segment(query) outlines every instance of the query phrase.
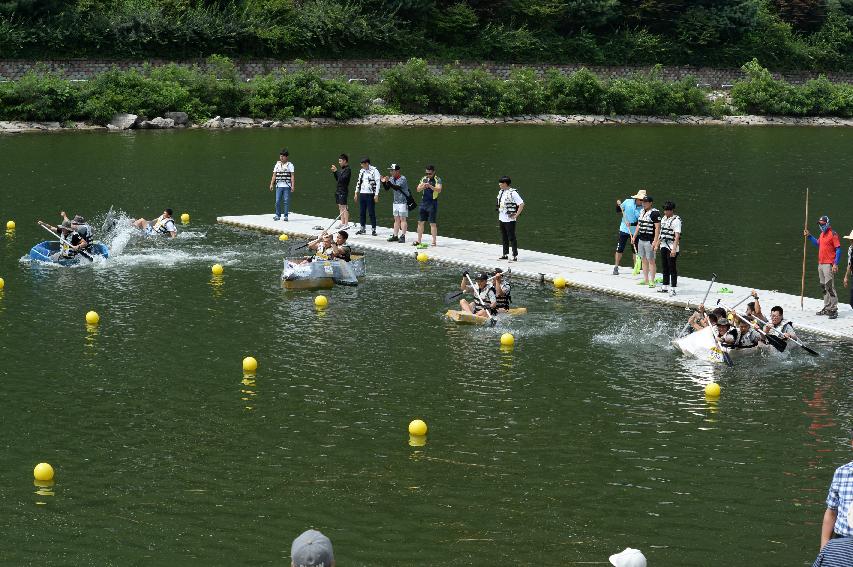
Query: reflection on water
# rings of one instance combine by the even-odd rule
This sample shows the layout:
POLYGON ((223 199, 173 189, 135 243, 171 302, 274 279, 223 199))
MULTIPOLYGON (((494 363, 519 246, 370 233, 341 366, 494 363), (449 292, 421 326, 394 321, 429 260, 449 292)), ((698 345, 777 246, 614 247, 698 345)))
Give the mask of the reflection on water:
POLYGON ((240 389, 241 396, 241 400, 244 404, 244 410, 251 411, 255 409, 255 398, 257 394, 257 382, 255 374, 249 373, 244 373, 241 383, 243 387, 240 389))

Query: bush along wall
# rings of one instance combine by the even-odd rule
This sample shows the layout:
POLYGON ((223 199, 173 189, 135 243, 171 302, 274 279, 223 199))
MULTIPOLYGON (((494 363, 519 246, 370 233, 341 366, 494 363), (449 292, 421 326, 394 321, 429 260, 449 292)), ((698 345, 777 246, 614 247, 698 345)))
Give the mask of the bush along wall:
POLYGON ((72 82, 44 69, 36 69, 18 80, 0 84, 0 120, 57 121, 79 120, 106 125, 119 112, 152 118, 171 112, 185 112, 194 123, 216 116, 243 117, 281 120, 296 117, 345 119, 362 117, 372 113, 444 114, 493 117, 546 114, 644 115, 649 116, 700 115, 719 116, 736 113, 794 116, 853 116, 853 85, 835 84, 821 76, 800 86, 774 79, 755 59, 743 66, 747 78, 735 84, 731 92, 731 106, 711 97, 689 77, 675 82, 662 81, 656 70, 632 77, 603 81, 585 68, 568 75, 552 70, 539 77, 532 69, 517 69, 505 80, 481 70, 466 71, 450 65, 438 73, 432 73, 424 59, 412 59, 385 72, 383 81, 376 85, 351 84, 341 78, 325 79, 319 70, 305 65, 293 72, 282 70, 258 77, 249 83, 241 82, 230 59, 214 55, 205 68, 171 65, 127 71, 111 70, 85 82, 72 82))

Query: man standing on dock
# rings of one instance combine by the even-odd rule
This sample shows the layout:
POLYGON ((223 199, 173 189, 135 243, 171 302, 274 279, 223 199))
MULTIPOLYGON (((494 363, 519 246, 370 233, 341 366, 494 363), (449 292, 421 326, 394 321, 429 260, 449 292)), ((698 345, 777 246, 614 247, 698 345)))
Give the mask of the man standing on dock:
POLYGON ((422 242, 424 228, 424 224, 427 220, 430 224, 432 242, 432 246, 437 246, 437 209, 438 205, 437 200, 443 189, 442 179, 435 175, 435 166, 429 164, 426 168, 425 175, 416 188, 417 192, 422 192, 423 196, 420 204, 419 213, 419 219, 417 229, 417 238, 413 245, 417 247, 426 247, 422 242))
POLYGON ((502 176, 499 180, 499 193, 497 197, 497 208, 499 215, 499 221, 502 238, 502 255, 498 260, 507 260, 510 246, 512 246, 512 261, 517 261, 518 251, 516 232, 517 219, 521 213, 524 207, 524 202, 517 190, 511 187, 511 178, 507 176, 502 176))
POLYGON ((838 301, 833 278, 837 272, 841 254, 841 249, 839 235, 832 229, 829 216, 821 216, 818 222, 821 233, 818 238, 813 237, 808 230, 804 228, 804 234, 818 249, 818 271, 821 288, 824 293, 824 306, 816 315, 826 315, 831 319, 837 319, 838 301))
POLYGON ((340 169, 334 165, 331 166, 331 172, 336 181, 336 186, 335 199, 339 209, 340 225, 340 230, 348 229, 349 219, 348 206, 347 202, 348 196, 349 186, 351 178, 351 170, 348 164, 348 154, 342 153, 339 157, 338 162, 340 169))
POLYGON ((377 236, 376 227, 377 226, 375 205, 379 198, 379 193, 381 177, 377 168, 372 166, 368 157, 363 157, 360 162, 361 168, 355 190, 355 198, 358 198, 360 213, 360 230, 355 233, 358 235, 366 234, 366 218, 369 213, 372 228, 372 235, 377 236))
POLYGON ((288 221, 290 195, 295 191, 295 183, 294 166, 289 160, 289 153, 287 149, 281 149, 279 160, 275 165, 269 187, 271 192, 275 189, 275 197, 276 195, 274 221, 278 221, 282 216, 284 221, 288 221))
POLYGON ((660 244, 661 222, 661 213, 652 206, 653 200, 651 196, 647 195, 642 199, 643 209, 638 218, 638 228, 632 239, 632 244, 637 245, 637 250, 642 262, 642 270, 643 280, 640 284, 655 288, 656 266, 656 253, 660 244))
POLYGON ((408 183, 407 178, 400 173, 401 167, 396 163, 392 163, 389 169, 391 176, 383 176, 381 179, 383 186, 386 190, 392 190, 393 195, 392 214, 394 219, 393 234, 388 239, 389 242, 396 242, 405 243, 407 228, 407 219, 409 212, 408 204, 412 199, 408 183))
MULTIPOLYGON (((614 263, 613 275, 618 275, 621 262, 625 247, 629 239, 632 239, 636 230, 639 215, 642 208, 642 200, 646 195, 646 190, 639 190, 636 194, 622 201, 616 200, 616 209, 621 218, 614 263)), ((636 258, 636 250, 634 247, 634 254, 636 258)))

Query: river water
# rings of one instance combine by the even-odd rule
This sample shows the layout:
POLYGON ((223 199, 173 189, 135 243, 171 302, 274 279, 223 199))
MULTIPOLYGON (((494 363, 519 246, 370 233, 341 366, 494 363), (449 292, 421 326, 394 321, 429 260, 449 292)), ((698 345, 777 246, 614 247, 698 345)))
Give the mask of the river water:
MULTIPOLYGON (((497 176, 509 174, 528 204, 518 230, 522 247, 610 262, 617 222, 612 203, 644 186, 659 201, 674 199, 686 225, 681 273, 799 293, 804 191, 810 186, 812 218, 827 212, 845 235, 853 226, 853 133, 841 129, 628 127, 584 129, 522 126, 431 129, 320 129, 59 134, 0 137, 0 219, 18 223, 0 242, 0 338, 2 442, 0 446, 0 563, 56 565, 287 565, 292 537, 312 526, 331 536, 339 565, 607 565, 607 556, 629 546, 642 549, 653 565, 810 565, 817 551, 826 490, 835 467, 853 458, 846 432, 853 422, 849 345, 809 336, 821 359, 796 353, 718 369, 685 359, 667 346, 687 313, 579 291, 559 291, 516 280, 513 297, 531 313, 493 329, 458 327, 443 320, 443 295, 458 286, 458 268, 374 255, 368 258, 368 277, 363 286, 330 290, 328 310, 316 312, 312 292, 282 291, 278 280, 286 245, 271 236, 216 225, 216 215, 273 212, 268 180, 279 149, 288 146, 297 175, 296 212, 335 216, 330 165, 341 151, 372 157, 378 166, 397 161, 412 178, 433 162, 446 185, 439 222, 442 235, 497 241, 494 204, 497 176), (89 266, 63 269, 32 265, 22 257, 46 235, 33 221, 55 222, 60 209, 101 220, 110 204, 132 216, 155 216, 167 205, 193 218, 172 243, 140 239, 123 230, 113 241, 114 259, 89 266), (418 416, 430 425, 426 446, 409 446, 406 424, 418 416), (42 460, 56 467, 55 486, 34 487, 31 468, 42 460), (703 386, 713 378, 723 386, 720 401, 706 401, 703 386), (257 375, 244 377, 239 361, 249 354, 260 360, 257 375), (506 330, 515 334, 516 348, 502 352, 497 339, 506 330), (92 308, 101 314, 101 325, 87 329, 83 315, 92 308), (226 267, 221 279, 209 274, 215 261, 226 267)), ((815 255, 809 250, 807 289, 816 296, 815 255)), ((387 225, 391 208, 387 197, 379 204, 380 222, 387 225)))

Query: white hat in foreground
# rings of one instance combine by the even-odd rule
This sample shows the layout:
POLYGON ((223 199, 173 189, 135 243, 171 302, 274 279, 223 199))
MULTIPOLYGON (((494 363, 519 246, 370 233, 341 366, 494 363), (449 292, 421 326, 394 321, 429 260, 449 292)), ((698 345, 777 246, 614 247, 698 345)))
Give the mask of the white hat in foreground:
POLYGON ((842 238, 853 240, 853 231, 852 229, 850 235, 845 236, 842 238))
POLYGON ((644 555, 639 549, 627 548, 620 553, 609 556, 610 563, 615 567, 646 567, 647 563, 644 555))

